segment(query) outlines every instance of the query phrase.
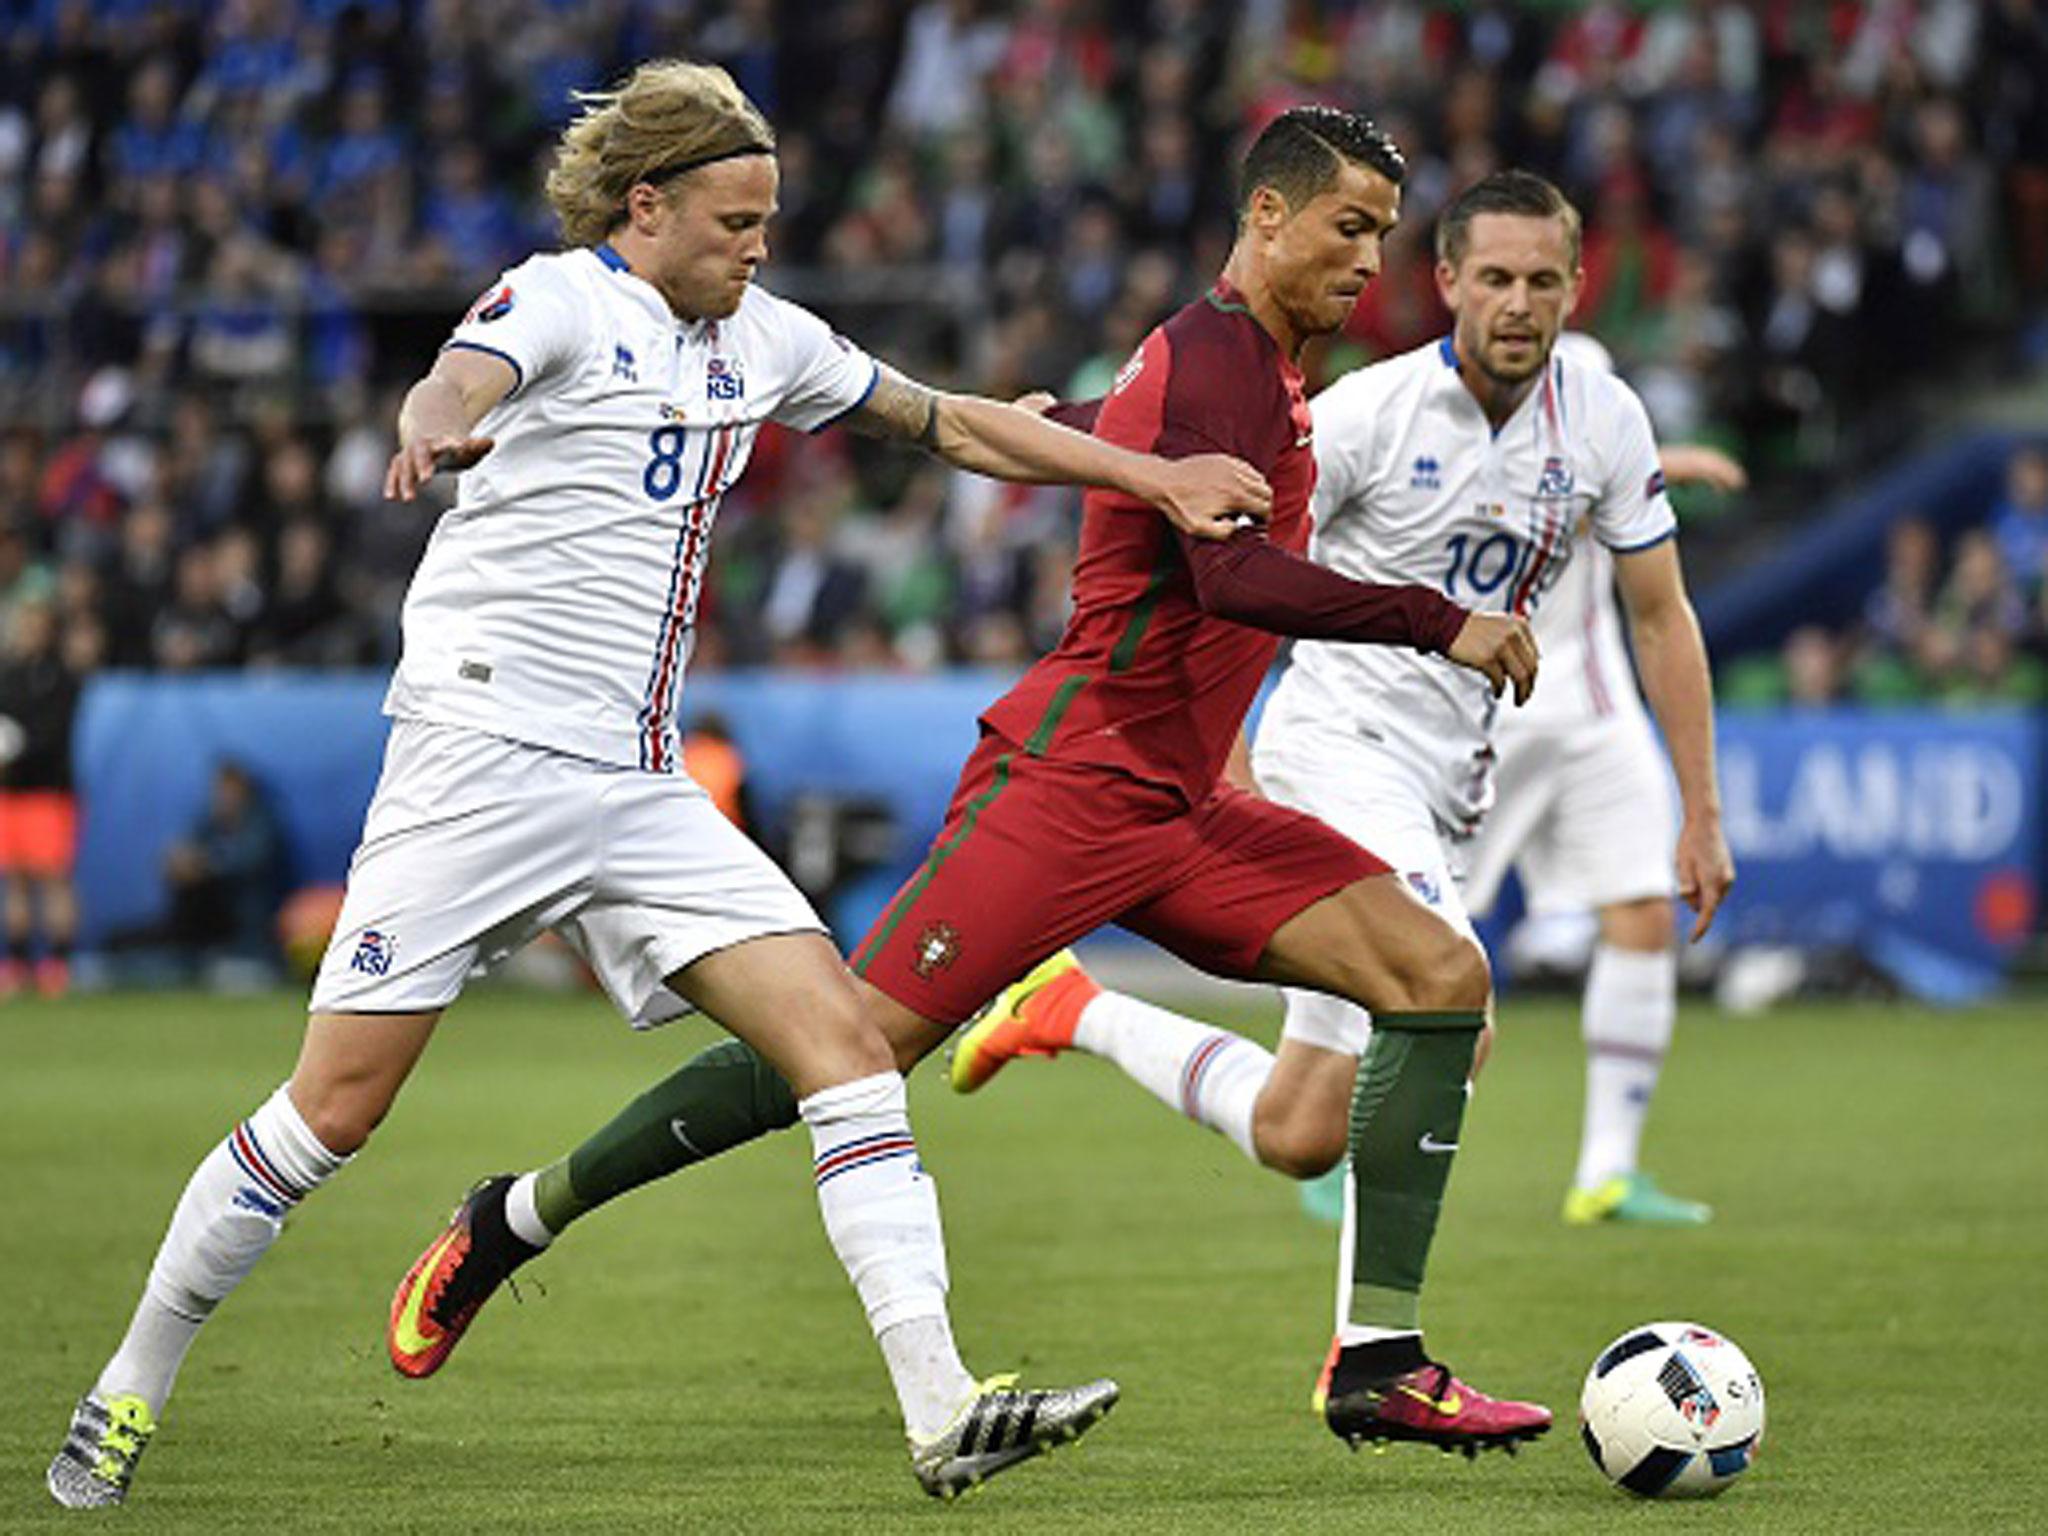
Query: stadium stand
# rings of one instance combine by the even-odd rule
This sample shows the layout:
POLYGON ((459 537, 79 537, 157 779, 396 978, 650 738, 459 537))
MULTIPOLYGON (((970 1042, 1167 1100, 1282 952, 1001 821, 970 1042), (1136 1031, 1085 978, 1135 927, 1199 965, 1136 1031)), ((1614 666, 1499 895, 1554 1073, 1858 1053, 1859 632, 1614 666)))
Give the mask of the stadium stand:
MULTIPOLYGON (((590 7, 318 0, 23 0, 11 7, 0 111, 0 609, 43 592, 118 665, 153 669, 372 664, 390 659, 396 607, 424 528, 376 495, 393 397, 482 283, 550 236, 535 170, 573 97, 651 51, 686 51, 727 64, 781 124, 784 183, 774 283, 837 314, 912 371, 992 389, 1098 391, 1133 340, 1216 263, 1232 190, 1209 172, 1272 110, 1302 97, 1371 104, 1413 154, 1406 223, 1388 268, 1322 371, 1427 340, 1441 324, 1424 257, 1432 213, 1450 191, 1496 164, 1522 162, 1561 180, 1590 219, 1582 321, 1609 343, 1671 437, 1706 437, 1740 449, 1762 488, 1739 505, 1694 506, 1696 560, 1714 563, 1904 441, 1937 394, 2041 351, 2048 242, 2048 25, 2028 3, 1656 4, 1439 9, 1402 3, 1216 6, 1185 0, 938 0, 807 5, 802 28, 763 1, 590 7)), ((746 498, 727 513, 721 584, 700 661, 910 669, 1026 658, 1058 630, 1073 498, 951 480, 857 445, 765 443, 746 498)))

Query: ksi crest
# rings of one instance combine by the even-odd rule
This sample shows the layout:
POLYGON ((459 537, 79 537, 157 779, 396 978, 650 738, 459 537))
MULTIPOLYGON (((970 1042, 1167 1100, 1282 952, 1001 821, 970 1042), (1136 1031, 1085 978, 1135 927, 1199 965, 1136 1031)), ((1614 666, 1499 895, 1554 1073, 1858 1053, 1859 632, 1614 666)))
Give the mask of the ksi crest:
POLYGON ((1575 482, 1573 473, 1562 457, 1553 455, 1545 459, 1535 493, 1536 499, 1561 499, 1572 495, 1575 482))

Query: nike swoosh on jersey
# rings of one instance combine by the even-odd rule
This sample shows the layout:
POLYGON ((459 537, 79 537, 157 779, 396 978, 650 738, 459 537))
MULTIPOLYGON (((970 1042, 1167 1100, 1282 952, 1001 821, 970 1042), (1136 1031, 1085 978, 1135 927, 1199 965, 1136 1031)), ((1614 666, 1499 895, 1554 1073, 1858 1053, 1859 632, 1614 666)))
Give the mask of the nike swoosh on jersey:
POLYGON ((1436 1141, 1432 1132, 1424 1132, 1418 1142, 1419 1150, 1427 1154, 1447 1154, 1457 1152, 1458 1142, 1445 1143, 1436 1141))

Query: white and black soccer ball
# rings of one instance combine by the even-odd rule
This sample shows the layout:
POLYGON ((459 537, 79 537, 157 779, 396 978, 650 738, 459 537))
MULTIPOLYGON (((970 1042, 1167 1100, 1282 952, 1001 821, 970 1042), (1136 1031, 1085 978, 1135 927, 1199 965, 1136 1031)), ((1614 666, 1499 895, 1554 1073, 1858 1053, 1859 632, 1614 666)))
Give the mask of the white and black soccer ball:
POLYGON ((1749 1467, 1761 1443, 1765 1426, 1764 1390, 1759 1376, 1741 1349, 1714 1330, 1683 1321, 1650 1323, 1628 1330, 1599 1354, 1588 1373, 1580 1400, 1581 1437, 1596 1466, 1618 1486, 1644 1498, 1716 1496, 1749 1467))

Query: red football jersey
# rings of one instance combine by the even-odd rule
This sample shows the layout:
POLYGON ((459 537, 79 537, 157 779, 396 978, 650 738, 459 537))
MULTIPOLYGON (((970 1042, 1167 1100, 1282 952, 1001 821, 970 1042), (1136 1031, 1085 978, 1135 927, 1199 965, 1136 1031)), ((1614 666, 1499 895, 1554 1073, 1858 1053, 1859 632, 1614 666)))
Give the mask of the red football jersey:
MULTIPOLYGON (((1072 584, 1073 612, 1059 645, 981 716, 984 723, 1035 755, 1111 766, 1144 781, 1174 786, 1191 806, 1209 793, 1279 645, 1280 636, 1206 614, 1196 600, 1190 567, 1171 523, 1149 505, 1115 491, 1089 490, 1072 584)), ((1175 459, 1209 452, 1236 455, 1264 473, 1274 494, 1266 537, 1297 556, 1306 553, 1311 531, 1310 501, 1315 475, 1311 420, 1300 373, 1229 285, 1221 282, 1202 299, 1186 307, 1148 335, 1101 404, 1094 435, 1132 450, 1175 459)))

